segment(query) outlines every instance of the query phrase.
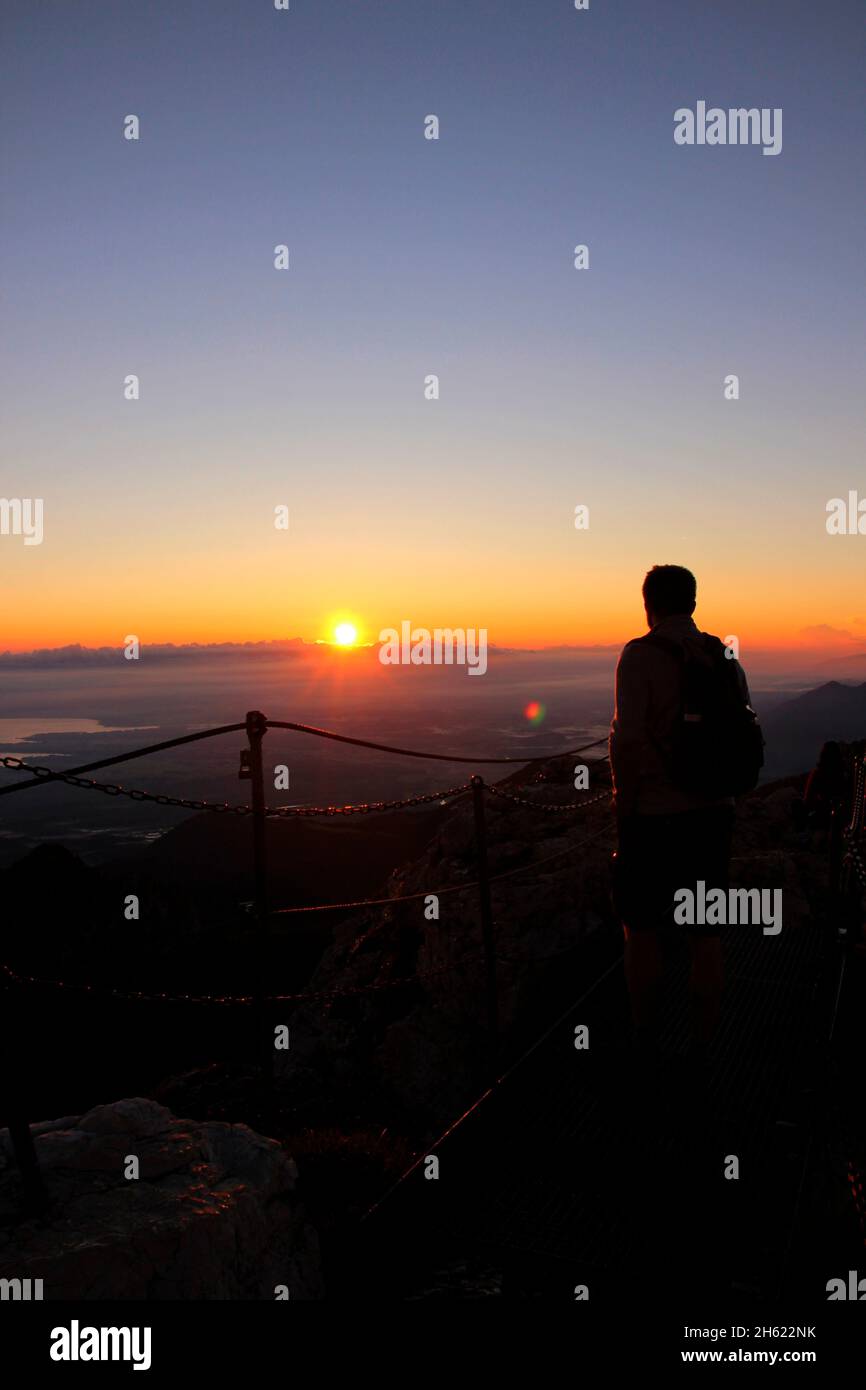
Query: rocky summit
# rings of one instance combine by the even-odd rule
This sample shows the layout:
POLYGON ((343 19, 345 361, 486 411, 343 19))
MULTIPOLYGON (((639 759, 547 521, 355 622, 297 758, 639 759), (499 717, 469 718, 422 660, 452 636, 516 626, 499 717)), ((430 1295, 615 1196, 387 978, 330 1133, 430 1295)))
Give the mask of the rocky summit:
POLYGON ((14 1293, 16 1281, 41 1281, 41 1297, 50 1299, 315 1299, 322 1295, 318 1239, 295 1195, 297 1169, 278 1143, 241 1124, 180 1120, 154 1101, 135 1097, 30 1127, 51 1203, 43 1215, 21 1220, 18 1175, 7 1130, 0 1131, 0 1274, 14 1293))

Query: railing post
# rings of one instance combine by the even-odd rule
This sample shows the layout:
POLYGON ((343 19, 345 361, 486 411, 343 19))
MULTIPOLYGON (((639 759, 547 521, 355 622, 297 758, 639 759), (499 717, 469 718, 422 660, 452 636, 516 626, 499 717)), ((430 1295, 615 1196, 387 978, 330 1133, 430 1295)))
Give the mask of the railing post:
POLYGON ((15 980, 8 979, 3 994, 6 1007, 4 1011, 6 1021, 5 1060, 7 1071, 6 1091, 8 1100, 7 1117, 11 1143, 22 1181, 25 1211, 38 1214, 46 1208, 49 1199, 40 1170, 28 1119, 21 1058, 27 1054, 26 1036, 28 1013, 23 996, 23 986, 15 980))
POLYGON ((8 1126, 13 1149, 22 1180, 25 1208, 28 1212, 39 1213, 45 1209, 48 1203, 48 1197, 40 1170, 30 1127, 23 1108, 16 1096, 11 1103, 13 1107, 8 1118, 8 1126))
POLYGON ((477 774, 471 777, 476 842, 476 851, 482 936, 484 954, 490 1079, 495 1081, 499 1058, 499 1036, 496 956, 489 879, 483 777, 477 774))
POLYGON ((256 956, 254 998, 257 1049, 265 1092, 271 1089, 273 1078, 273 1045, 264 1001, 268 975, 269 911, 267 897, 266 826, 262 750, 262 740, 267 730, 267 719, 260 711, 249 711, 246 716, 246 728, 249 745, 249 768, 253 830, 254 881, 254 910, 256 925, 256 956))

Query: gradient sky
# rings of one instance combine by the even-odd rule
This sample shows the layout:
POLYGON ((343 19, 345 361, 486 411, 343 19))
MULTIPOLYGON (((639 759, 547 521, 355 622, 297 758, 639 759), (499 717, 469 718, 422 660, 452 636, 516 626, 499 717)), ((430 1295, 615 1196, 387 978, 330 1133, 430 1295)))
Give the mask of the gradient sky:
POLYGON ((617 642, 641 631, 640 578, 652 562, 683 562, 698 572, 701 625, 748 644, 792 644, 804 628, 824 624, 866 640, 865 537, 828 537, 825 503, 866 485, 863 457, 863 9, 858 0, 593 1, 585 14, 563 0, 294 0, 285 14, 265 0, 4 1, 2 26, 0 160, 3 419, 0 496, 44 498, 45 543, 0 536, 0 649, 88 643, 328 637, 335 616, 355 616, 368 640, 386 625, 483 626, 498 644, 617 642), (673 111, 696 103, 783 108, 783 152, 674 145, 673 111), (590 245, 591 270, 573 270, 575 243, 590 245), (723 400, 723 377, 740 374, 741 400, 723 400), (123 400, 123 378, 140 375, 142 400, 123 400), (440 374, 441 400, 424 401, 425 374, 440 374), (273 270, 273 247, 290 245, 291 270, 273 270), (121 138, 128 112, 141 118, 139 143, 121 138), (290 506, 290 532, 273 530, 275 504, 290 506), (573 530, 575 504, 590 506, 590 531, 573 530), (441 119, 439 142, 422 138, 427 113, 441 119))

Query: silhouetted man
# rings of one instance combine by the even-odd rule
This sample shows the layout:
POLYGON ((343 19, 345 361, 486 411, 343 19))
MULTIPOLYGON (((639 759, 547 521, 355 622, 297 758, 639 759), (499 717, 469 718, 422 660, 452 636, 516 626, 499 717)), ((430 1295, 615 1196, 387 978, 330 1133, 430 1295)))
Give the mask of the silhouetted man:
POLYGON ((685 708, 686 672, 697 675, 706 690, 722 684, 747 710, 749 698, 744 672, 719 640, 700 632, 691 617, 696 605, 696 581, 689 569, 665 564, 649 570, 642 587, 649 634, 626 644, 617 666, 615 715, 611 726, 610 753, 618 828, 617 897, 625 935, 625 971, 636 1034, 653 1049, 656 1044, 657 1010, 662 968, 659 928, 669 926, 688 933, 691 956, 690 986, 694 1048, 700 1057, 713 1034, 719 1017, 723 975, 719 926, 674 926, 674 895, 678 889, 694 888, 698 880, 727 892, 734 802, 731 795, 717 795, 711 777, 702 789, 699 772, 691 782, 677 762, 678 740, 684 721, 701 719, 685 708))

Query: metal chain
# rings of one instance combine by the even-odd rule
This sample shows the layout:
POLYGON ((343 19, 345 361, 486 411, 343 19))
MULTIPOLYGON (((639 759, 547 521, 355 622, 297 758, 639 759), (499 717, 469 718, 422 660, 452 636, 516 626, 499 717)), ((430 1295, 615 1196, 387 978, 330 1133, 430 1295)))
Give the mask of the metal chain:
MULTIPOLYGON (((145 801, 166 806, 205 812, 228 813, 244 816, 251 814, 251 806, 209 802, 202 800, 156 794, 115 784, 106 784, 41 766, 28 764, 18 758, 6 756, 0 759, 3 766, 29 772, 41 780, 58 781, 74 787, 98 791, 111 796, 124 796, 135 801, 145 801)), ((355 814, 365 814, 398 809, 445 800, 470 790, 470 783, 426 794, 419 794, 407 798, 376 802, 322 807, 313 806, 265 808, 266 817, 276 819, 318 816, 330 817, 355 814)))
MULTIPOLYGON (((175 808, 248 816, 253 809, 248 805, 233 805, 152 793, 115 784, 106 784, 71 773, 63 773, 41 765, 33 765, 13 756, 2 756, 0 766, 27 772, 37 780, 53 781, 79 788, 175 808)), ((79 985, 18 974, 7 965, 0 963, 0 969, 16 984, 75 991, 143 1002, 231 1006, 249 1006, 255 1002, 254 996, 148 994, 144 992, 89 985, 79 985)), ((467 793, 473 784, 465 783, 439 791, 400 799, 341 806, 265 808, 265 816, 278 819, 300 817, 366 814, 443 801, 467 793)), ((399 987, 448 973, 464 964, 473 964, 484 959, 483 954, 475 954, 429 972, 416 972, 413 976, 358 988, 267 996, 264 1002, 273 1003, 332 998, 364 994, 399 987)), ((534 810, 557 812, 579 809, 609 797, 607 791, 581 802, 561 804, 539 803, 485 783, 481 785, 498 797, 534 810)), ((529 864, 494 876, 491 883, 537 868, 540 864, 529 864)), ((440 888, 439 893, 459 892, 479 885, 473 883, 440 888)), ((541 866, 581 846, 560 850, 540 861, 541 866)), ((387 906, 427 895, 419 893, 387 900, 387 906)), ((339 906, 353 907, 380 905, 372 900, 339 906)), ((334 909, 334 904, 321 908, 287 910, 291 912, 334 909)))
POLYGON ((266 808, 265 815, 270 818, 285 819, 295 817, 322 816, 329 817, 353 814, 362 814, 392 810, 440 801, 458 796, 472 789, 471 784, 466 783, 457 786, 427 794, 417 794, 407 798, 368 803, 352 804, 345 806, 266 808))
MULTIPOLYGON (((143 1002, 184 1004, 245 1006, 254 1003, 254 996, 215 996, 154 994, 89 985, 78 985, 19 974, 6 964, 0 962, 0 969, 16 984, 81 992, 143 1002)), ((455 962, 429 972, 419 972, 412 976, 354 989, 338 990, 267 996, 265 1002, 272 1003, 324 999, 363 994, 393 988, 446 974, 465 964, 469 965, 484 960, 483 952, 466 956, 455 962)), ((611 831, 609 826, 605 826, 574 845, 569 845, 535 862, 513 868, 491 877, 489 882, 493 884, 527 872, 532 872, 597 840, 611 831)), ((478 887, 477 882, 437 889, 438 895, 478 887)), ((389 905, 429 895, 425 893, 387 900, 389 905)), ((369 903, 362 901, 338 906, 363 907, 369 903)), ((327 910, 323 908, 281 910, 290 912, 327 910)))
MULTIPOLYGON (((251 814, 251 806, 209 802, 204 800, 157 794, 116 784, 104 784, 91 779, 64 773, 39 765, 29 764, 16 757, 6 756, 0 758, 2 766, 28 772, 38 779, 59 782, 78 788, 97 791, 110 796, 124 796, 131 800, 196 811, 245 816, 251 814)), ((462 795, 471 789, 471 782, 425 794, 416 794, 409 797, 346 805, 279 807, 265 808, 265 817, 273 819, 284 819, 318 817, 331 818, 348 815, 377 813, 439 802, 462 795)), ((538 802, 484 782, 485 788, 494 795, 530 809, 548 813, 578 810, 593 804, 607 796, 607 791, 579 802, 553 803, 538 802)))
MULTIPOLYGON (((6 964, 0 963, 0 968, 14 984, 54 989, 146 1003, 198 1005, 249 1006, 257 1002, 255 996, 219 996, 159 993, 155 994, 88 984, 74 984, 19 974, 6 964)), ((343 990, 314 991, 264 996, 262 1002, 268 1004, 307 1001, 362 995, 408 985, 450 973, 462 966, 480 963, 484 958, 483 953, 473 953, 432 971, 418 972, 411 976, 343 990)))
POLYGON ((857 769, 850 824, 843 828, 842 835, 847 847, 847 856, 853 865, 862 890, 866 893, 866 869, 857 844, 858 834, 861 830, 863 819, 863 811, 866 804, 866 754, 858 758, 857 769))
POLYGON ((859 761, 852 805, 852 814, 848 829, 853 833, 862 827, 864 811, 866 809, 866 754, 859 761))
POLYGON ((843 831, 843 837, 846 842, 849 856, 853 864, 862 889, 866 892, 866 868, 857 845, 854 833, 847 826, 843 831))
POLYGON ((98 791, 111 796, 125 796, 132 800, 152 802, 161 805, 203 811, 248 815, 252 811, 248 805, 230 805, 226 803, 210 803, 206 801, 151 793, 137 789, 125 788, 121 785, 100 783, 90 779, 64 773, 42 766, 29 764, 17 758, 6 756, 0 759, 0 763, 5 767, 19 769, 33 774, 35 778, 48 781, 58 781, 74 787, 98 791))
POLYGON ((546 803, 533 801, 529 798, 512 793, 493 785, 485 784, 486 789, 496 796, 522 806, 546 813, 554 813, 582 809, 610 796, 609 792, 605 791, 585 800, 560 803, 546 803))

